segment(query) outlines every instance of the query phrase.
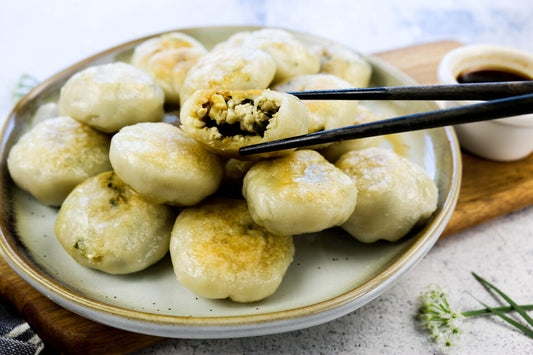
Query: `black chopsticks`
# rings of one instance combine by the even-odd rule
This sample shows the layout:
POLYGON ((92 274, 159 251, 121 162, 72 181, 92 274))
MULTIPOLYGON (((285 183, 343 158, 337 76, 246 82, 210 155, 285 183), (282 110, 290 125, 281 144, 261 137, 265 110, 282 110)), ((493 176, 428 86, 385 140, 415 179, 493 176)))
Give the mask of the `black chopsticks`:
POLYGON ((481 121, 529 113, 533 113, 533 94, 531 89, 529 94, 499 99, 481 103, 415 114, 362 124, 329 130, 258 144, 240 148, 240 155, 248 155, 301 147, 310 146, 344 140, 353 139, 411 131, 481 121))
POLYGON ((533 93, 533 81, 511 81, 513 82, 481 83, 472 83, 445 85, 411 86, 364 88, 289 92, 289 93, 303 100, 491 100, 533 93))

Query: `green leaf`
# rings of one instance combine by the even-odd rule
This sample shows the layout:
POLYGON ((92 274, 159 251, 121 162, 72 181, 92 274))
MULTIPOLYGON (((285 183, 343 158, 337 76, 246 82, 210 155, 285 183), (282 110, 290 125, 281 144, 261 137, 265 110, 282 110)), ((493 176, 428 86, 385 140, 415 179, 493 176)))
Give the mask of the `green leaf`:
POLYGON ((481 301, 477 299, 476 299, 479 303, 485 307, 494 314, 496 315, 505 321, 506 321, 517 328, 521 330, 529 337, 533 339, 533 330, 532 330, 520 323, 508 317, 498 310, 487 305, 481 301))
POLYGON ((473 276, 481 283, 490 289, 494 290, 496 292, 512 306, 526 321, 529 325, 533 326, 533 319, 528 315, 527 314, 521 306, 517 304, 509 297, 504 293, 496 287, 478 275, 476 273, 472 272, 473 276))

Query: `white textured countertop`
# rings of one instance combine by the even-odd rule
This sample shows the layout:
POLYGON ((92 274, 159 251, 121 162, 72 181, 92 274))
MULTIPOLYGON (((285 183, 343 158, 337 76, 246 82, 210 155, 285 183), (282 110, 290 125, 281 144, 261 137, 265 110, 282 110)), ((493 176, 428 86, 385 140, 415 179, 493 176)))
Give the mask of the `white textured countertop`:
MULTIPOLYGON (((19 0, 0 5, 0 41, 2 52, 0 63, 0 111, 4 117, 10 108, 9 89, 24 72, 43 80, 76 61, 125 41, 148 34, 179 28, 212 25, 250 25, 283 27, 334 39, 365 53, 372 53, 435 40, 453 39, 468 43, 486 43, 507 45, 533 52, 533 2, 528 0, 492 1, 468 0, 442 0, 432 3, 416 0, 393 1, 377 0, 370 2, 357 1, 281 0, 240 1, 236 0, 216 1, 127 0, 119 1, 36 1, 19 0)), ((439 241, 421 262, 406 274, 386 293, 353 313, 323 325, 283 334, 248 338, 212 340, 170 340, 139 352, 139 354, 246 353, 326 353, 389 354, 436 353, 438 349, 425 332, 419 329, 415 318, 419 293, 427 284, 436 283, 450 289, 450 301, 466 310, 479 306, 468 292, 490 304, 495 302, 469 273, 475 271, 498 286, 520 303, 533 303, 533 206, 439 241)), ((479 317, 464 321, 462 341, 450 353, 466 354, 507 353, 520 354, 533 353, 533 341, 494 317, 479 317)))

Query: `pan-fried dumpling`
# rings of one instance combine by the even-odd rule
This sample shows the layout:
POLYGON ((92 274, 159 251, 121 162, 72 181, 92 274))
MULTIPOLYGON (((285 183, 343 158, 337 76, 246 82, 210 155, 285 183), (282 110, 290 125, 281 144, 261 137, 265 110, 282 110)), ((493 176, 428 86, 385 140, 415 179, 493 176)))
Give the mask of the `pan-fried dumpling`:
POLYGON ((365 59, 350 49, 335 45, 323 47, 322 54, 320 72, 332 74, 342 78, 349 82, 353 88, 363 88, 368 86, 372 72, 372 67, 365 59))
POLYGON ((135 48, 131 61, 133 65, 148 72, 153 78, 158 86, 162 88, 165 94, 165 101, 168 102, 178 104, 182 85, 189 70, 207 51, 202 44, 190 36, 177 32, 164 34, 156 38, 152 38, 142 43, 135 48))
POLYGON ((86 179, 90 177, 111 169, 108 155, 109 151, 110 138, 106 135, 91 128, 69 117, 64 117, 49 118, 37 124, 20 138, 18 142, 11 148, 7 161, 8 168, 11 176, 15 183, 46 205, 59 206, 74 187, 86 179))
POLYGON ((40 105, 35 113, 32 117, 30 123, 32 127, 41 122, 48 119, 53 118, 59 117, 57 103, 53 102, 51 102, 44 104, 40 105))
POLYGON ((113 274, 123 274, 136 272, 144 269, 158 261, 168 252, 171 229, 175 220, 175 214, 170 206, 151 203, 136 193, 114 173, 109 171, 88 179, 74 189, 65 200, 59 211, 55 226, 56 237, 67 252, 81 265, 113 274))
POLYGON ((149 61, 156 54, 165 51, 180 48, 196 48, 201 50, 205 50, 204 46, 194 38, 181 32, 170 32, 147 40, 136 46, 132 55, 131 60, 131 64, 141 69, 146 69, 149 61))
MULTIPOLYGON (((374 136, 376 137, 371 137, 334 142, 321 149, 320 152, 327 160, 334 163, 346 152, 354 150, 359 150, 367 148, 380 146, 384 139, 384 136, 374 136)), ((379 119, 373 112, 359 104, 356 115, 353 121, 350 125, 354 125, 368 123, 375 121, 379 119)))
POLYGON ((199 90, 185 102, 181 110, 180 119, 183 130, 196 140, 202 143, 209 149, 215 152, 228 157, 239 157, 239 148, 245 146, 307 133, 308 128, 307 111, 304 104, 294 96, 279 92, 268 90, 231 91, 199 90))
POLYGON ((238 302, 254 302, 265 298, 273 294, 279 286, 293 258, 294 248, 292 237, 275 235, 258 225, 251 219, 245 201, 233 199, 215 199, 196 206, 184 209, 178 217, 173 228, 170 244, 170 253, 175 274, 180 283, 199 296, 214 299, 228 298, 238 302))
POLYGON ((155 123, 141 123, 123 128, 111 138, 110 159, 113 168, 119 177, 141 195, 152 202, 183 206, 196 204, 216 191, 223 177, 224 169, 222 160, 217 156, 205 150, 201 144, 195 141, 178 128, 170 124, 162 122, 155 123))
POLYGON ((210 52, 198 60, 198 61, 189 71, 186 76, 181 89, 180 98, 181 104, 196 91, 203 89, 230 90, 239 90, 264 89, 269 86, 274 76, 276 69, 276 64, 271 56, 260 50, 251 48, 239 47, 210 52))
MULTIPOLYGON (((305 100, 304 102, 308 111, 309 133, 325 130, 343 127, 353 124, 354 119, 357 115, 358 101, 354 100, 305 100)), ((314 90, 337 89, 346 89, 352 87, 350 83, 336 76, 327 74, 314 74, 308 75, 296 76, 281 84, 274 86, 273 89, 285 92, 314 90)))
POLYGON ((437 207, 438 191, 436 185, 423 169, 407 159, 388 149, 374 147, 362 150, 347 152, 334 164, 346 174, 351 177, 358 190, 357 204, 351 216, 341 227, 361 242, 371 243, 381 239, 395 241, 403 237, 414 227, 429 218, 437 207))
POLYGON ((129 64, 118 62, 114 63, 99 65, 87 68, 77 73, 70 78, 61 89, 58 108, 60 114, 69 116, 96 129, 106 133, 114 133, 124 126, 140 122, 160 121, 163 117, 164 92, 155 83, 148 73, 129 64))
POLYGON ((278 234, 290 235, 314 232, 343 224, 352 213, 356 204, 357 192, 355 185, 347 175, 330 163, 318 153, 312 150, 297 150, 277 159, 259 161, 249 170, 244 179, 243 186, 243 193, 253 220, 273 233, 278 234))
POLYGON ((232 36, 226 41, 221 43, 215 47, 215 51, 224 48, 240 46, 260 49, 272 56, 276 63, 276 73, 274 78, 274 82, 278 82, 286 80, 294 76, 301 75, 318 73, 320 66, 320 56, 316 54, 299 41, 289 32, 279 29, 263 29, 258 31, 246 32, 239 32, 232 36))

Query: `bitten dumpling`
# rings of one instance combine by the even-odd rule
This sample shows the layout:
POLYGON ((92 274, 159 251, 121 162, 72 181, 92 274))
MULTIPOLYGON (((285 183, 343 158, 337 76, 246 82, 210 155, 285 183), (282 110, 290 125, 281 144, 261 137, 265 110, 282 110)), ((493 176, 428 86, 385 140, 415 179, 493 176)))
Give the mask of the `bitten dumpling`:
POLYGON ((165 101, 168 102, 178 104, 182 86, 189 69, 196 64, 199 59, 207 53, 207 51, 202 44, 195 39, 183 33, 177 32, 172 32, 147 40, 136 47, 132 56, 131 63, 138 68, 146 70, 153 78, 158 86, 162 88, 165 94, 165 101))
MULTIPOLYGON (((325 130, 343 127, 353 124, 355 116, 357 115, 358 101, 354 100, 305 100, 304 102, 308 111, 309 133, 325 130)), ((276 90, 285 92, 315 90, 338 89, 346 89, 352 87, 350 83, 336 76, 328 74, 315 74, 311 75, 296 76, 285 82, 273 87, 276 90)))
POLYGON ((434 182, 422 168, 403 157, 388 149, 380 148, 369 148, 364 150, 347 152, 334 164, 346 174, 351 177, 359 192, 357 199, 357 204, 350 218, 341 227, 361 242, 370 243, 382 239, 390 241, 395 241, 406 235, 411 229, 431 216, 437 207, 438 191, 434 182))
POLYGON ((254 302, 272 295, 278 288, 293 258, 294 248, 292 237, 274 235, 255 223, 250 216, 244 200, 218 198, 183 210, 176 220, 172 233, 170 244, 170 253, 175 275, 180 283, 199 296, 214 299, 228 298, 237 302, 254 302))
POLYGON ((168 251, 171 230, 176 216, 169 206, 151 203, 133 191, 112 172, 105 172, 89 179, 76 187, 64 202, 59 211, 55 226, 56 237, 67 252, 81 265, 113 274, 124 274, 140 271, 160 260, 168 251))
POLYGON ((183 206, 196 204, 216 191, 224 174, 224 166, 222 160, 217 156, 205 150, 202 145, 188 136, 180 129, 168 123, 159 122, 155 123, 140 123, 122 128, 112 139, 110 151, 110 160, 113 167, 118 176, 138 193, 152 202, 183 206))
POLYGON ((349 82, 353 88, 363 88, 368 86, 372 72, 372 67, 365 59, 350 49, 336 45, 328 46, 323 48, 322 52, 320 72, 325 73, 332 74, 342 78, 349 82))
POLYGON ((259 161, 249 170, 244 179, 243 186, 243 193, 253 220, 275 234, 292 235, 319 231, 344 223, 353 212, 357 197, 357 188, 349 177, 314 150, 297 150, 277 159, 259 161))
POLYGON ((46 205, 59 206, 74 187, 86 179, 90 177, 111 169, 108 155, 109 153, 110 138, 106 135, 87 126, 69 117, 64 117, 49 118, 37 124, 20 138, 18 142, 11 148, 7 161, 8 169, 13 180, 19 187, 27 191, 40 201, 46 205))
POLYGON ((258 31, 246 32, 239 32, 232 36, 226 41, 221 43, 215 47, 215 51, 225 48, 241 46, 260 49, 271 55, 276 63, 276 70, 274 82, 278 82, 283 81, 298 75, 313 74, 318 73, 320 66, 320 56, 316 54, 299 41, 290 33, 284 30, 278 29, 263 29, 258 31))
POLYGON ((230 90, 239 90, 264 89, 269 86, 274 76, 276 69, 276 64, 270 55, 260 50, 251 48, 238 47, 210 52, 201 58, 188 72, 186 76, 181 89, 180 98, 181 103, 185 102, 195 91, 203 89, 230 90))
MULTIPOLYGON (((384 139, 384 136, 374 136, 365 138, 346 140, 334 142, 321 149, 320 152, 327 160, 334 163, 345 153, 354 150, 359 150, 367 148, 380 146, 384 139)), ((357 112, 351 124, 349 125, 354 125, 368 123, 375 121, 379 119, 373 112, 359 104, 357 112)))
POLYGON ((307 133, 308 128, 307 111, 304 104, 294 96, 280 92, 268 90, 231 91, 199 90, 185 102, 181 110, 180 118, 183 130, 196 140, 202 143, 209 149, 219 154, 229 157, 239 157, 239 148, 250 145, 307 133))
POLYGON ((129 64, 117 62, 87 68, 73 75, 60 90, 59 104, 58 110, 61 115, 67 115, 98 130, 107 133, 114 133, 124 126, 140 122, 160 121, 163 117, 164 92, 158 87, 148 73, 129 64))

